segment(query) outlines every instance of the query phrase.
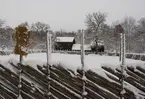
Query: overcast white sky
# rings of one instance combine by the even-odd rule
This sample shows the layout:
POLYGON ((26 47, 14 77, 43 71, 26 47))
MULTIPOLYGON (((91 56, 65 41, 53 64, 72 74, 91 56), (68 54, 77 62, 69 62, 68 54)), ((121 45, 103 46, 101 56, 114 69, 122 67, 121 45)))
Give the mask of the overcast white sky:
POLYGON ((75 31, 79 29, 86 28, 84 23, 85 15, 90 12, 98 12, 96 11, 104 12, 108 12, 107 23, 110 24, 114 21, 118 20, 122 20, 125 16, 131 16, 137 19, 137 20, 141 18, 141 17, 145 17, 145 0, 0 0, 0 19, 3 19, 7 21, 7 25, 14 27, 23 22, 28 21, 30 24, 38 21, 46 23, 50 25, 52 30, 56 31, 62 29, 68 31, 75 31))

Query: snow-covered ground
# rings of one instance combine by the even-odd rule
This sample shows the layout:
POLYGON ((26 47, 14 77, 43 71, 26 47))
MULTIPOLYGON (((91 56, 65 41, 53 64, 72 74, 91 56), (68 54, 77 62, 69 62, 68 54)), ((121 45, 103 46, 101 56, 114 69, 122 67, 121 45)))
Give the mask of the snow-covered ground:
MULTIPOLYGON (((115 68, 119 68, 121 63, 119 61, 119 57, 113 56, 105 56, 101 55, 103 56, 93 54, 89 55, 86 55, 85 58, 85 70, 89 70, 90 69, 96 72, 102 72, 98 70, 101 69, 101 66, 108 66, 115 69, 115 68)), ((51 56, 51 64, 57 65, 58 64, 64 67, 64 68, 73 70, 75 73, 78 68, 81 68, 81 62, 80 55, 66 54, 53 53, 51 56)), ((46 64, 47 58, 46 59, 46 54, 44 53, 38 53, 36 54, 29 54, 28 56, 24 57, 24 59, 23 64, 27 64, 33 66, 35 68, 37 64, 41 65, 41 66, 46 64)), ((19 56, 17 55, 12 54, 8 56, 0 56, 0 63, 2 60, 2 63, 7 63, 8 61, 12 61, 17 63, 19 59, 19 56)), ((131 67, 142 66, 144 69, 145 67, 145 62, 143 61, 130 59, 126 59, 126 66, 133 66, 131 67)))

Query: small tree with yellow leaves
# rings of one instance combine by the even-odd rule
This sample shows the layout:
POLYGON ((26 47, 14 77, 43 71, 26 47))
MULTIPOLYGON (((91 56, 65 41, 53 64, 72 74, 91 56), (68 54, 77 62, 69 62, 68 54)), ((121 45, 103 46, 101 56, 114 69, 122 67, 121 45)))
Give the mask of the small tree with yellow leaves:
POLYGON ((21 25, 15 28, 15 41, 16 43, 14 51, 15 54, 19 54, 20 56, 20 64, 22 61, 22 57, 27 55, 28 53, 26 51, 29 44, 30 33, 27 28, 26 26, 21 26, 21 25))
POLYGON ((14 53, 20 55, 20 63, 18 65, 18 73, 19 79, 18 90, 18 94, 17 99, 20 99, 21 95, 21 86, 22 88, 21 80, 22 66, 21 68, 22 64, 21 66, 23 56, 26 56, 28 53, 26 51, 29 44, 30 33, 27 28, 26 26, 20 25, 19 26, 15 28, 15 39, 16 45, 15 46, 14 53))

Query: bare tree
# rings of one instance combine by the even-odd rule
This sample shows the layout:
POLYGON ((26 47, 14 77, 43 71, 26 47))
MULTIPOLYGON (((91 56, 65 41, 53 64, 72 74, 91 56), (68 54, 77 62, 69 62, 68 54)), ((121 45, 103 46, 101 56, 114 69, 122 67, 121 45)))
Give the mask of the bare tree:
POLYGON ((42 32, 48 32, 48 31, 50 28, 51 27, 47 24, 41 22, 37 22, 33 24, 32 24, 31 28, 33 31, 42 32))
MULTIPOLYGON (((2 45, 4 44, 4 39, 6 39, 5 32, 5 28, 4 30, 3 26, 5 23, 5 21, 1 19, 0 20, 0 45, 2 45)), ((2 46, 0 46, 0 47, 1 47, 2 46)))
POLYGON ((141 18, 139 21, 139 25, 140 31, 144 32, 145 34, 145 18, 141 18))
POLYGON ((30 28, 30 26, 28 22, 23 22, 25 23, 21 23, 20 26, 24 26, 28 28, 29 30, 30 28))
POLYGON ((121 48, 120 49, 121 44, 120 46, 121 42, 120 33, 119 34, 117 30, 116 32, 116 26, 120 24, 119 20, 118 20, 114 22, 113 21, 112 25, 114 37, 114 39, 116 47, 116 55, 118 53, 121 48))
POLYGON ((138 22, 137 29, 136 30, 136 34, 134 36, 135 43, 136 45, 134 47, 136 52, 143 52, 144 54, 145 50, 145 44, 144 46, 145 42, 145 38, 144 40, 145 36, 145 18, 141 18, 138 22))
MULTIPOLYGON (((49 25, 41 22, 37 22, 31 25, 31 30, 33 34, 33 36, 35 35, 35 38, 37 38, 37 40, 34 41, 37 42, 37 44, 39 48, 39 44, 40 46, 42 45, 42 46, 44 46, 44 42, 46 42, 46 34, 47 34, 47 32, 49 31, 50 27, 49 25)), ((33 38, 33 37, 32 38, 33 38)))
POLYGON ((131 44, 133 40, 133 36, 135 32, 136 22, 136 20, 134 18, 130 17, 125 17, 122 23, 122 25, 124 29, 126 36, 126 48, 127 52, 130 52, 132 48, 131 45, 131 44))
POLYGON ((98 37, 100 32, 101 32, 102 27, 103 27, 106 20, 107 14, 105 13, 98 12, 94 12, 94 13, 86 15, 86 19, 85 22, 87 27, 90 32, 94 34, 95 37, 98 37))
POLYGON ((5 21, 1 19, 0 20, 0 29, 5 23, 5 21))
POLYGON ((100 35, 101 32, 102 34, 102 28, 103 30, 105 25, 104 24, 106 20, 107 14, 107 13, 98 12, 94 12, 94 13, 86 15, 86 20, 85 21, 87 28, 88 33, 93 36, 91 37, 93 38, 96 45, 95 49, 96 47, 96 52, 98 52, 98 42, 100 35))

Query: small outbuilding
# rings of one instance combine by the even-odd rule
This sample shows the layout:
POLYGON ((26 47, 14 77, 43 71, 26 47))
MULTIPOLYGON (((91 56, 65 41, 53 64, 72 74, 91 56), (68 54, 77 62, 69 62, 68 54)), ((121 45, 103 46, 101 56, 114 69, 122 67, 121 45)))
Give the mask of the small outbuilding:
POLYGON ((73 43, 74 45, 76 42, 74 37, 56 37, 55 42, 55 50, 72 50, 73 43))
MULTIPOLYGON (((79 51, 81 50, 81 44, 73 44, 72 50, 79 51)), ((89 44, 85 44, 84 46, 84 50, 87 51, 91 51, 91 46, 89 44)))

